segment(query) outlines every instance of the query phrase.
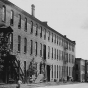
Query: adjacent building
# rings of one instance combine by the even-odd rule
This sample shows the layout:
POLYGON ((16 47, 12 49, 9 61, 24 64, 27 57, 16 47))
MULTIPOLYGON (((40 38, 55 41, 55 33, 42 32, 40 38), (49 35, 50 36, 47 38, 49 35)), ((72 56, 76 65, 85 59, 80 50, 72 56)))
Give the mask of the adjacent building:
POLYGON ((85 81, 88 82, 88 60, 85 60, 85 81))
POLYGON ((84 82, 85 82, 85 60, 81 58, 76 58, 75 61, 75 81, 84 82))
MULTIPOLYGON (((0 27, 4 26, 9 27, 13 30, 12 34, 10 37, 11 44, 10 50, 11 48, 10 54, 15 56, 18 61, 19 61, 21 70, 20 72, 22 71, 24 75, 27 79, 29 78, 27 74, 27 73, 30 63, 31 60, 34 59, 36 63, 36 67, 37 71, 35 77, 36 75, 36 79, 40 77, 38 76, 41 74, 43 74, 47 81, 58 81, 67 80, 67 76, 72 77, 73 77, 73 69, 75 62, 75 41, 73 41, 67 38, 66 35, 63 35, 53 29, 47 25, 47 22, 43 22, 36 18, 35 15, 35 7, 36 6, 32 5, 32 13, 31 15, 15 5, 9 1, 7 0, 0 0, 0 27), (41 64, 44 61, 45 63, 43 68, 41 64), (44 72, 42 72, 42 67, 44 70, 44 72)), ((13 69, 13 72, 9 72, 9 74, 7 74, 7 77, 12 79, 17 80, 12 76, 17 75, 17 71, 15 72, 14 66, 10 65, 12 66, 9 65, 9 68, 13 69)), ((83 74, 79 75, 83 77, 79 80, 84 80, 84 68, 84 64, 83 60, 80 60, 80 63, 83 64, 83 65, 79 65, 81 70, 82 68, 83 70, 81 73, 83 74)), ((7 82, 9 79, 7 80, 6 78, 7 82)), ((78 59, 77 61, 79 61, 78 59)))

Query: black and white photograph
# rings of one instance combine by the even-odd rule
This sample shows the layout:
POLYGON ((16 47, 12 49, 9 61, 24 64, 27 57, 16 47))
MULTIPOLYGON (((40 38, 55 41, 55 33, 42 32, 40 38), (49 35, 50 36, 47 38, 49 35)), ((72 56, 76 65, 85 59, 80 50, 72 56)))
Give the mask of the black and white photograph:
POLYGON ((88 0, 0 0, 0 88, 87 88, 88 86, 88 33, 88 0))

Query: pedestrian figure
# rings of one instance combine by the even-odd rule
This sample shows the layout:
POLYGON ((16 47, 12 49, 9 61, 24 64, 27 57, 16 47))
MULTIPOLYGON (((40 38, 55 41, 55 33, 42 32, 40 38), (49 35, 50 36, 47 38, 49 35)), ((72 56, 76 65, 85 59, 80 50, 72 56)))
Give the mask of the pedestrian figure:
POLYGON ((17 84, 17 88, 20 88, 20 86, 22 83, 23 82, 19 79, 17 84))

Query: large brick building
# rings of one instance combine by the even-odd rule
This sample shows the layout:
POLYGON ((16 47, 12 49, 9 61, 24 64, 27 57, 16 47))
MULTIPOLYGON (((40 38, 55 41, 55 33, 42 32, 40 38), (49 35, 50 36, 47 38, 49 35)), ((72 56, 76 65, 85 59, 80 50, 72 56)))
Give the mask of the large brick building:
MULTIPOLYGON (((47 80, 48 81, 53 81, 55 80, 60 81, 64 78, 66 81, 68 76, 72 77, 73 68, 75 61, 75 41, 73 41, 67 38, 66 35, 63 35, 53 29, 47 25, 47 22, 43 22, 39 20, 36 18, 34 13, 35 7, 36 6, 32 5, 32 13, 31 15, 26 12, 10 2, 11 1, 5 0, 0 0, 0 27, 5 26, 5 27, 9 27, 13 30, 12 34, 10 38, 11 44, 11 49, 10 53, 11 55, 15 55, 18 61, 19 60, 20 62, 20 66, 22 70, 22 71, 26 76, 26 78, 28 78, 26 74, 27 71, 31 60, 34 58, 35 62, 37 63, 36 66, 37 71, 36 74, 36 80, 40 74, 43 74, 41 68, 42 70, 41 63, 43 61, 45 61, 45 64, 43 69, 45 70, 44 72, 45 76, 44 76, 47 80)), ((14 79, 12 75, 11 74, 13 73, 9 73, 8 75, 10 78, 9 74, 12 76, 10 77, 14 79)))

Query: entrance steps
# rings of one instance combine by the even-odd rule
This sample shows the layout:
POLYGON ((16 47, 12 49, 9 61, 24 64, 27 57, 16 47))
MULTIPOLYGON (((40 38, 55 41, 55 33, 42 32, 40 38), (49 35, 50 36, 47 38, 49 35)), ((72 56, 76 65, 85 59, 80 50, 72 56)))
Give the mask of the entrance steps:
POLYGON ((42 75, 44 74, 39 74, 36 80, 35 79, 35 83, 38 83, 42 81, 44 76, 42 75))

